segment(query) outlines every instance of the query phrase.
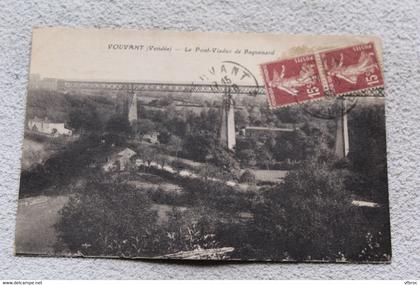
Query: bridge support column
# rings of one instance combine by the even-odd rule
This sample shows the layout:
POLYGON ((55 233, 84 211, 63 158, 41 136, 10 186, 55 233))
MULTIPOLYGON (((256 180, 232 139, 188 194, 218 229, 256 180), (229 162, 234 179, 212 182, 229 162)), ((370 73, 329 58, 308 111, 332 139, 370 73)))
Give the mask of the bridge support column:
POLYGON ((234 103, 230 95, 228 95, 223 99, 222 108, 220 132, 220 141, 223 146, 232 151, 236 144, 235 124, 234 117, 234 103))
POLYGON ((130 83, 129 88, 127 94, 125 106, 126 110, 125 114, 130 124, 130 126, 134 122, 138 120, 137 100, 137 95, 134 91, 134 85, 130 83))
POLYGON ((137 100, 137 94, 133 93, 130 97, 128 101, 128 120, 130 124, 138 120, 137 100))
POLYGON ((348 126, 347 118, 346 103, 345 98, 339 98, 340 102, 340 109, 341 114, 338 115, 336 119, 336 134, 335 149, 335 153, 338 158, 343 158, 347 156, 349 151, 349 147, 348 126))

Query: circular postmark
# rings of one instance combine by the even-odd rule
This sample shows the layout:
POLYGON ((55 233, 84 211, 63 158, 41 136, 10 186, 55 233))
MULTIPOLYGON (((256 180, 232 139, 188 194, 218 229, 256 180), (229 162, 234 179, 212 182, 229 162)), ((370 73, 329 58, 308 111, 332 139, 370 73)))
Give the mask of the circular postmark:
POLYGON ((319 119, 331 120, 345 115, 355 108, 358 102, 358 97, 353 97, 335 96, 328 93, 327 92, 326 96, 317 100, 301 102, 296 102, 303 111, 307 114, 319 119))
POLYGON ((256 78, 249 69, 242 65, 236 62, 232 61, 222 61, 220 64, 210 67, 207 73, 204 74, 199 77, 201 81, 205 82, 210 83, 210 88, 213 93, 221 94, 240 95, 257 96, 259 93, 259 87, 258 82, 256 78))

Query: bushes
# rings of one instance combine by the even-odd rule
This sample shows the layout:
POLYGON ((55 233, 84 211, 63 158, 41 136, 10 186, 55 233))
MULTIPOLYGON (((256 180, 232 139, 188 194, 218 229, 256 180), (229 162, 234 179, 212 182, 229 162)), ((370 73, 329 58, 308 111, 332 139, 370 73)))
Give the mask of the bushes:
POLYGON ((164 234, 156 225, 157 213, 151 209, 151 204, 149 200, 141 191, 136 191, 125 184, 112 184, 90 183, 84 191, 76 196, 71 198, 69 202, 61 211, 62 218, 56 226, 59 233, 59 240, 67 245, 71 252, 92 256, 149 256, 161 252, 157 237, 164 234))
POLYGON ((191 167, 189 165, 182 161, 178 158, 170 162, 170 164, 175 171, 179 174, 182 170, 186 169, 190 169, 191 167))
POLYGON ((216 229, 220 227, 221 223, 218 217, 221 215, 208 208, 198 206, 182 212, 178 210, 174 210, 170 213, 168 223, 166 229, 168 238, 169 252, 189 251, 193 250, 215 248, 221 246, 215 235, 216 229))
POLYGON ((240 183, 245 183, 254 184, 256 183, 256 179, 255 175, 252 171, 248 170, 247 170, 245 171, 244 171, 239 180, 240 183))
POLYGON ((383 105, 376 106, 359 106, 351 111, 357 113, 357 116, 351 116, 349 119, 349 127, 350 149, 348 157, 351 165, 350 167, 354 172, 358 173, 363 183, 362 191, 357 194, 380 203, 388 204, 388 191, 387 172, 386 149, 385 118, 383 105))
MULTIPOLYGON (((180 251, 228 246, 219 242, 227 237, 217 237, 216 233, 222 228, 225 223, 232 223, 233 215, 227 214, 232 207, 225 204, 218 204, 222 200, 226 200, 224 196, 217 196, 218 202, 204 199, 193 200, 189 192, 176 198, 173 193, 168 193, 161 189, 157 189, 157 191, 138 189, 125 184, 90 182, 85 190, 72 197, 68 203, 61 211, 61 219, 56 225, 59 241, 56 248, 62 250, 64 244, 71 253, 88 256, 105 256, 138 257, 159 256, 180 251), (153 210, 150 198, 169 204, 174 204, 184 200, 193 204, 184 211, 174 210, 169 215, 169 221, 159 225, 157 212, 153 210), (229 207, 221 212, 218 207, 229 207)), ((202 190, 206 186, 190 183, 199 187, 189 191, 197 191, 202 190)), ((201 192, 199 197, 204 197, 201 192)))
POLYGON ((233 172, 234 170, 239 168, 239 163, 235 160, 234 155, 223 147, 219 145, 215 145, 212 150, 211 153, 211 159, 208 161, 213 164, 223 172, 233 172))
MULTIPOLYGON (((255 240, 251 248, 260 249, 254 252, 257 258, 262 258, 302 260, 322 260, 326 261, 343 260, 358 260, 361 250, 368 245, 367 234, 371 233, 375 236, 379 233, 377 228, 371 225, 372 215, 366 216, 360 208, 352 205, 352 195, 347 182, 352 175, 350 171, 343 169, 335 169, 325 163, 321 163, 314 159, 307 162, 298 170, 289 173, 286 177, 283 184, 274 187, 264 193, 264 199, 257 204, 253 209, 255 220, 254 226, 255 240)), ((381 245, 374 254, 379 255, 385 260, 387 247, 381 245)))
MULTIPOLYGON (((155 256, 186 250, 227 246, 236 248, 233 257, 249 259, 325 260, 387 260, 389 256, 388 224, 380 224, 383 219, 383 213, 372 208, 373 213, 367 213, 352 205, 352 194, 349 189, 355 186, 351 178, 353 173, 345 169, 335 169, 336 164, 321 163, 315 159, 305 163, 301 168, 288 174, 283 184, 258 190, 260 192, 241 192, 223 182, 196 178, 186 178, 151 167, 150 172, 183 187, 182 193, 167 192, 163 189, 146 190, 133 188, 123 184, 90 183, 84 191, 70 201, 62 212, 63 217, 57 227, 60 233, 60 240, 67 244, 71 252, 79 252, 84 255, 155 256), (157 225, 157 214, 151 207, 151 201, 169 205, 185 206, 186 210, 172 212, 167 223, 157 225), (241 219, 240 214, 249 210, 255 219, 241 219)), ((248 170, 242 174, 241 181, 251 182, 254 178, 252 171, 248 170)))
MULTIPOLYGON (((49 187, 54 186, 59 190, 82 175, 88 178, 93 170, 88 168, 89 164, 99 155, 100 156, 106 155, 108 146, 99 146, 99 137, 93 135, 91 136, 85 136, 79 140, 67 145, 64 150, 58 152, 48 159, 44 164, 32 169, 27 170, 22 172, 20 183, 20 196, 38 195, 43 194, 49 187)), ((53 193, 57 194, 61 193, 53 193)))
POLYGON ((145 190, 141 189, 137 189, 137 191, 141 191, 145 193, 150 199, 152 201, 158 204, 173 205, 183 206, 184 205, 189 203, 187 195, 184 193, 179 192, 167 191, 166 190, 159 187, 156 189, 149 189, 145 190))
POLYGON ((186 136, 184 142, 182 151, 182 155, 186 158, 196 161, 204 162, 206 158, 211 152, 212 147, 215 143, 214 135, 212 133, 204 131, 200 131, 186 136))

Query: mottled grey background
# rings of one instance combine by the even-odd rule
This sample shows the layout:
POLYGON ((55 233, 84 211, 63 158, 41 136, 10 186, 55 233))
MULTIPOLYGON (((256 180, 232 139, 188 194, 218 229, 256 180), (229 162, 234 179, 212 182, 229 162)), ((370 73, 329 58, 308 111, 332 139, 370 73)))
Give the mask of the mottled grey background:
POLYGON ((0 0, 0 220, 0 279, 26 279, 157 278, 274 278, 278 279, 295 278, 366 278, 409 279, 420 278, 420 244, 419 199, 420 125, 420 72, 420 56, 419 1, 414 0, 396 1, 293 1, 186 1, 132 1, 128 0, 102 1, 0 0), (243 263, 205 264, 93 259, 15 257, 13 253, 15 218, 17 203, 27 79, 32 26, 123 27, 147 29, 151 28, 208 31, 225 31, 321 34, 374 34, 382 37, 384 44, 384 62, 387 93, 386 97, 387 131, 393 256, 392 265, 303 264, 243 263))

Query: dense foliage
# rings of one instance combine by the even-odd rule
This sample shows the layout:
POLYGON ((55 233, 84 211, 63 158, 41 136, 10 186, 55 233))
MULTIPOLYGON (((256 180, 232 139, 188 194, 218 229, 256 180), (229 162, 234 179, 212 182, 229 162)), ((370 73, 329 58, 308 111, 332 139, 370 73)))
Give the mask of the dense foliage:
POLYGON ((58 97, 73 108, 65 120, 80 136, 79 140, 67 145, 43 164, 22 172, 21 195, 32 195, 65 193, 71 197, 69 203, 61 211, 62 218, 56 225, 59 235, 58 248, 82 255, 131 256, 160 256, 174 252, 223 247, 235 247, 232 258, 288 260, 389 260, 390 252, 384 111, 383 106, 372 104, 358 106, 349 113, 350 152, 347 158, 339 160, 334 156, 335 120, 315 117, 298 106, 272 111, 263 104, 245 104, 235 111, 237 142, 235 150, 227 150, 218 144, 219 107, 208 101, 200 112, 177 108, 172 97, 168 96, 139 107, 140 119, 130 125, 125 117, 108 112, 108 116, 100 115, 107 102, 98 102, 81 106, 62 94, 58 97), (133 164, 123 172, 107 173, 100 168, 109 157, 127 146, 134 150, 142 164, 133 164), (280 183, 259 183, 254 170, 270 171, 278 169, 290 171, 280 183), (293 132, 272 132, 262 135, 239 135, 242 127, 255 126, 296 128, 293 132), (379 207, 366 209, 353 206, 355 198, 379 203, 379 207), (142 138, 157 132, 157 142, 146 141, 142 138), (162 214, 162 207, 170 210, 162 214))
POLYGON ((89 183, 83 191, 71 198, 69 202, 61 211, 62 218, 57 227, 59 233, 59 239, 66 244, 70 252, 83 255, 96 256, 102 255, 127 257, 134 256, 149 256, 158 254, 161 250, 160 237, 166 234, 156 226, 157 213, 150 208, 151 204, 149 200, 142 192, 131 189, 126 185, 99 183, 89 183))

